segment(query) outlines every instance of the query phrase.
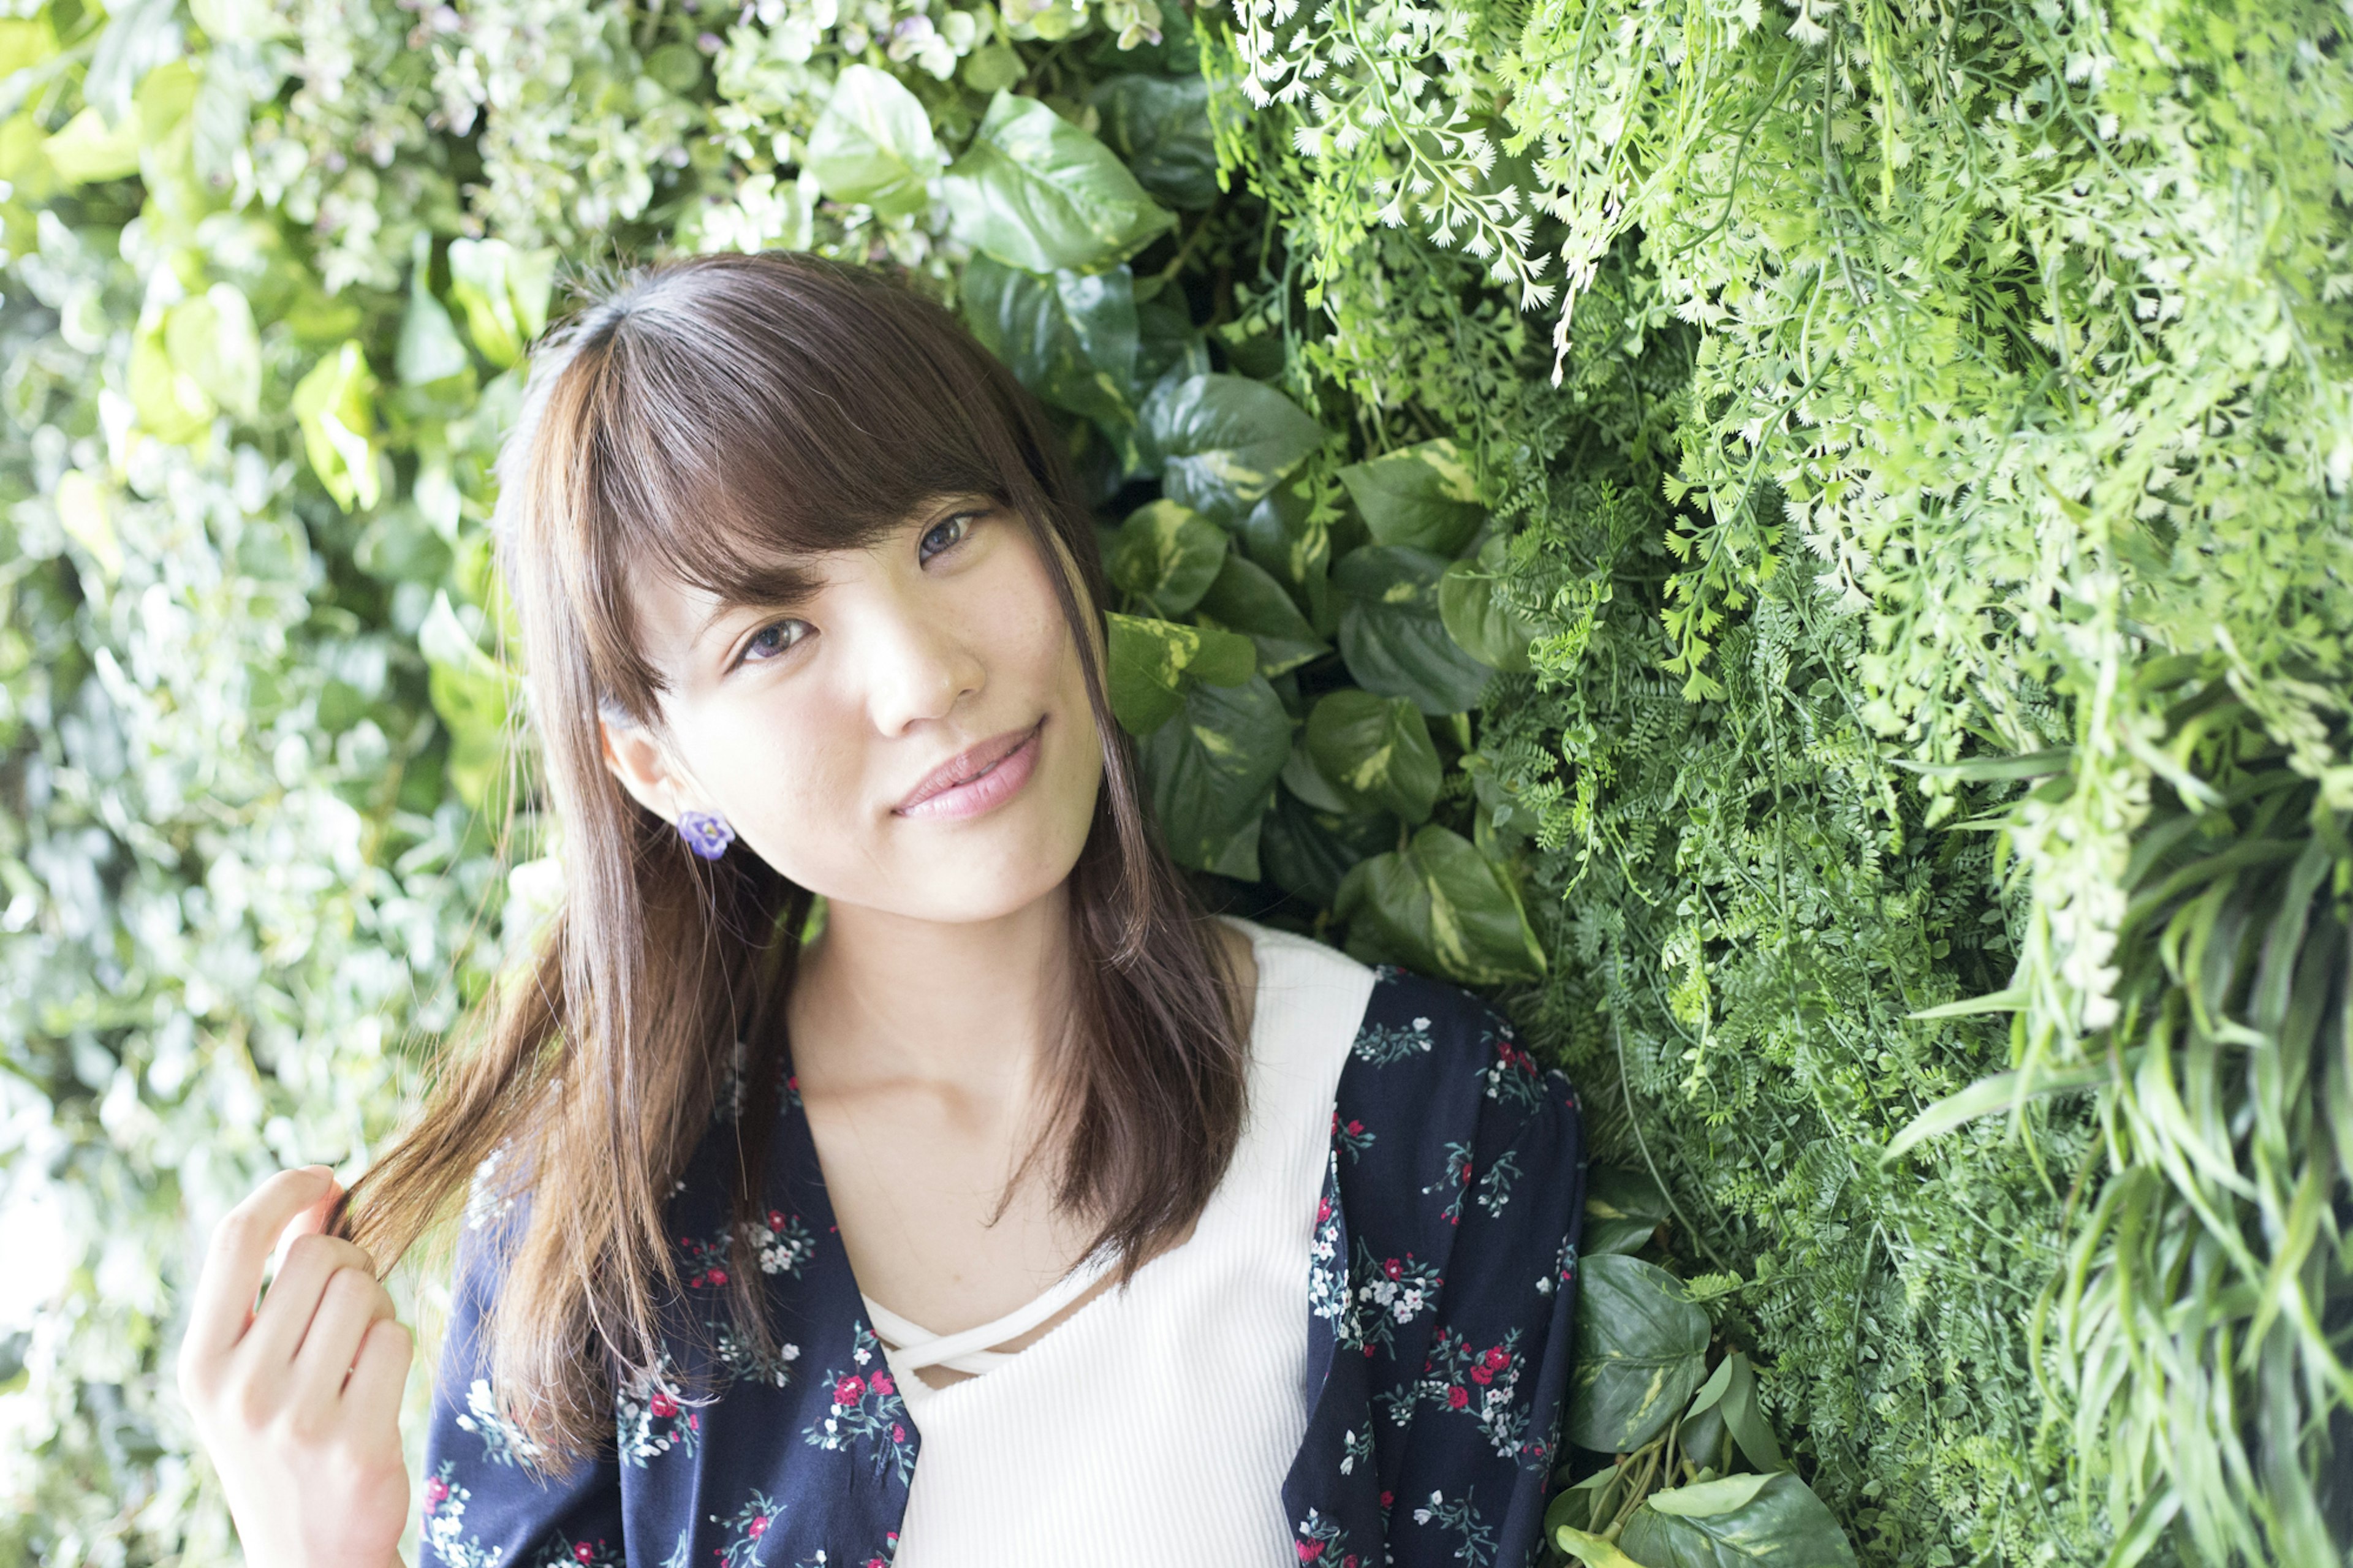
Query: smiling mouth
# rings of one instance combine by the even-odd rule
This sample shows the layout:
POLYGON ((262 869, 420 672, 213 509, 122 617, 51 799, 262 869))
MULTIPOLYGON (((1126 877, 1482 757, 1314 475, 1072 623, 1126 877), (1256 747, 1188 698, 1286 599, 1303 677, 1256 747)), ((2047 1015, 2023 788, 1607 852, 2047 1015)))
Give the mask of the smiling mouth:
POLYGON ((892 810, 901 816, 946 818, 975 816, 990 809, 1018 790, 1034 769, 1044 717, 1025 730, 1008 731, 967 749, 927 774, 892 810))

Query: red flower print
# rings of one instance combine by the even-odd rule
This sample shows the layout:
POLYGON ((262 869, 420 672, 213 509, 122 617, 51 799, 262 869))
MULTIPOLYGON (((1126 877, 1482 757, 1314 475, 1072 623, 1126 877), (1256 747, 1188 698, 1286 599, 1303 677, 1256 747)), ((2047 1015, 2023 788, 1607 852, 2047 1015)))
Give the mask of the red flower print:
POLYGON ((572 1553, 575 1560, 583 1563, 590 1563, 593 1559, 594 1553, 592 1546, 585 1542, 573 1545, 572 1553))
POLYGON ((847 1406, 856 1405, 865 1393, 867 1385, 863 1377, 854 1373, 844 1377, 836 1384, 833 1393, 833 1399, 836 1404, 847 1406))
POLYGON ((1363 1122, 1357 1120, 1352 1120, 1347 1124, 1347 1131, 1352 1135, 1360 1135, 1364 1130, 1363 1122))
POLYGON ((1358 1559, 1355 1554, 1351 1553, 1343 1558, 1342 1568, 1357 1568, 1358 1559))
POLYGON ((767 1220, 768 1226, 771 1230, 781 1231, 785 1228, 786 1222, 781 1211, 773 1211, 768 1212, 767 1220))
POLYGON ((438 1476, 427 1479, 425 1489, 426 1501, 425 1512, 429 1514, 435 1511, 440 1502, 445 1501, 449 1494, 449 1484, 438 1476))
POLYGON ((1393 1258, 1384 1260, 1382 1267, 1386 1277, 1392 1281, 1399 1279, 1402 1272, 1401 1264, 1398 1259, 1393 1258))
POLYGON ((1469 1395, 1467 1391, 1460 1385, 1455 1385, 1449 1388, 1447 1394, 1448 1406, 1452 1409, 1461 1409, 1466 1407, 1469 1402, 1469 1395))
POLYGON ((1491 1383, 1494 1375, 1493 1370, 1482 1363, 1471 1366, 1468 1374, 1472 1381, 1483 1386, 1491 1383))
POLYGON ((906 1436, 903 1425, 894 1423, 892 1429, 892 1438, 894 1442, 904 1442, 906 1436))
POLYGON ((888 1373, 877 1373, 871 1379, 869 1385, 877 1395, 888 1396, 895 1393, 895 1384, 888 1373))
POLYGON ((714 1268, 709 1272, 710 1282, 715 1286, 724 1286, 728 1280, 728 1275, 724 1269, 714 1268))
POLYGON ((1332 1205, 1329 1196, 1320 1198, 1316 1217, 1316 1222, 1319 1226, 1329 1218, 1332 1209, 1332 1205))
POLYGON ((1510 1353, 1498 1345, 1488 1350, 1482 1358, 1482 1363, 1492 1371, 1500 1372, 1508 1367, 1511 1362, 1510 1353))
POLYGON ((1380 1495, 1380 1505, 1385 1510, 1392 1506, 1394 1499, 1394 1492, 1388 1490, 1383 1490, 1380 1495))
POLYGON ((690 1430, 699 1430, 699 1415, 690 1414, 687 1418, 687 1425, 690 1430))
POLYGON ((668 1418, 676 1415, 679 1407, 675 1401, 668 1393, 657 1390, 650 1396, 648 1406, 649 1413, 657 1418, 668 1418))
POLYGON ((1303 1563, 1314 1561, 1320 1558, 1324 1549, 1324 1542, 1318 1541, 1301 1540, 1294 1544, 1298 1560, 1303 1563))
POLYGON ((766 1515, 755 1515, 749 1521, 746 1528, 748 1538, 757 1540, 763 1536, 769 1521, 766 1515))

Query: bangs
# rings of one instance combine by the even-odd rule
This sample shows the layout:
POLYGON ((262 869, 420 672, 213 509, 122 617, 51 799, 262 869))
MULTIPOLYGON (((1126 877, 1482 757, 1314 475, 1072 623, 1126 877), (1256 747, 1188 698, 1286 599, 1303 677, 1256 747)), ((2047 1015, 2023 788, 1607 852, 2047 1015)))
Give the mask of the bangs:
POLYGON ((571 474, 545 474, 574 497, 568 593, 600 690, 644 722, 666 681, 640 655, 628 583, 656 571, 732 605, 788 606, 813 587, 810 556, 871 545, 938 497, 973 494, 1018 510, 1042 544, 1049 521, 1047 464, 1004 372, 938 306, 883 279, 797 256, 785 268, 773 256, 653 270, 578 321, 550 395, 573 439, 536 442, 543 462, 571 462, 571 474))

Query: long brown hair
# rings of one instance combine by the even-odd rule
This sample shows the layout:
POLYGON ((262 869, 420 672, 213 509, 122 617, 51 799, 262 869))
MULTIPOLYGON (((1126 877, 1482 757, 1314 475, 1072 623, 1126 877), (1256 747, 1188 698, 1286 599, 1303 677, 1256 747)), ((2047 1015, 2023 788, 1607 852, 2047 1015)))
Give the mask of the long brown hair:
POLYGON ((638 653, 628 582, 659 569, 733 603, 774 603, 779 558, 863 545, 942 493, 991 494, 1022 518, 1045 557, 1084 667, 1105 768, 1093 821, 1069 885, 1073 994, 1037 1151, 1059 1140, 1053 1201, 1097 1227, 1094 1247, 1118 1249, 1121 1280, 1197 1217, 1229 1164, 1242 1123, 1245 1076, 1237 999, 1208 921, 1151 830, 1130 745, 1110 713, 1097 647, 1103 582, 1092 521, 1053 428, 1035 399, 939 305, 879 274, 793 252, 698 255, 608 275, 534 353, 523 411, 501 456, 498 551, 522 631, 528 708, 549 804, 562 823, 565 896, 526 973, 493 992, 441 1065, 415 1119, 355 1185, 347 1212, 351 1237, 387 1264, 448 1219, 480 1170, 529 1201, 482 1335, 486 1369, 506 1416, 558 1465, 609 1442, 614 1381, 653 1369, 662 1354, 662 1312, 679 1286, 664 1203, 712 1120, 722 1084, 741 1084, 744 1106, 734 1122, 734 1326, 755 1347, 772 1344, 749 1250, 788 1051, 784 1006, 812 898, 743 848, 706 864, 603 765, 598 717, 658 727, 662 678, 638 653))

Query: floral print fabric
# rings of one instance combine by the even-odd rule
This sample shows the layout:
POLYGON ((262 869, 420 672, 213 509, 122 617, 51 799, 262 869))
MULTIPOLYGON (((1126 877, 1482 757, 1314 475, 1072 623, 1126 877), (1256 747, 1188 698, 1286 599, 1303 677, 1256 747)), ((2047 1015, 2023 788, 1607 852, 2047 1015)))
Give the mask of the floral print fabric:
MULTIPOLYGON (((1329 1161, 1309 1258, 1303 1259, 1301 1310, 1308 1314, 1309 1428, 1282 1490, 1299 1563, 1325 1568, 1523 1568, 1535 1558, 1569 1373, 1586 1160, 1577 1097, 1563 1074, 1536 1065, 1499 1015, 1465 991, 1382 965, 1336 1094, 1329 1161)), ((789 1084, 770 1166, 766 1223, 754 1238, 776 1346, 762 1357, 728 1332, 725 1190, 718 1161, 732 1137, 707 1140, 671 1203, 688 1315, 663 1363, 617 1390, 614 1440, 603 1456, 551 1478, 533 1447, 502 1417, 477 1356, 482 1315, 495 1308, 499 1255, 528 1204, 471 1204, 427 1447, 422 1542, 426 1568, 888 1568, 921 1444, 882 1355, 834 1225, 813 1142, 789 1084)), ((1113 1553, 1072 1521, 1069 1563, 1091 1564, 1113 1553)), ((1117 1554, 1148 1561, 1148 1542, 1126 1542, 1117 1554)))

